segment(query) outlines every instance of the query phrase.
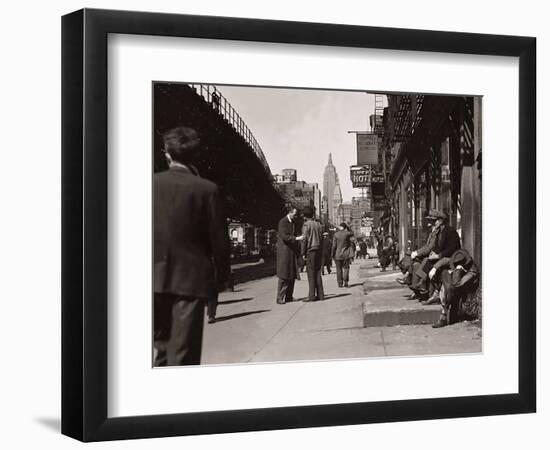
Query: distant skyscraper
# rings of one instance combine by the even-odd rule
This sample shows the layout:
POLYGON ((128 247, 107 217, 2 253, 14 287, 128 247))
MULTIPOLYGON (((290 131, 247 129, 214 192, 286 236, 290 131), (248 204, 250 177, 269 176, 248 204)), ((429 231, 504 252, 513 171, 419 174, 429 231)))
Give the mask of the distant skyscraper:
POLYGON ((327 207, 328 219, 331 223, 335 224, 338 218, 337 214, 339 205, 342 203, 342 195, 337 172, 335 167, 332 163, 332 157, 330 152, 327 166, 325 167, 323 181, 323 193, 327 201, 327 207))

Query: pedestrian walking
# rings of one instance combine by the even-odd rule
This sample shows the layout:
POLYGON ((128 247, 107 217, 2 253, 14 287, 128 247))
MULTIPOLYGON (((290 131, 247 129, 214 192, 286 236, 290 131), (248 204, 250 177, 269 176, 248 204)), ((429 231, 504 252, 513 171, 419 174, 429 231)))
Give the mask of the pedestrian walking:
POLYGON ((322 273, 324 276, 326 270, 329 275, 331 273, 332 261, 332 240, 329 236, 329 232, 324 232, 323 235, 322 249, 323 253, 323 264, 322 273))
POLYGON ((360 245, 360 251, 362 259, 366 259, 367 257, 367 245, 364 240, 362 240, 359 245, 360 245))
POLYGON ((208 323, 215 323, 217 309, 218 303, 218 294, 207 300, 207 319, 208 323))
POLYGON ((306 220, 303 226, 302 231, 301 252, 302 256, 306 262, 309 288, 308 298, 303 301, 324 300, 324 291, 321 273, 323 260, 322 251, 322 225, 318 222, 314 220, 314 212, 312 207, 304 207, 303 214, 306 220))
POLYGON ((295 225, 294 221, 297 213, 297 208, 290 206, 287 215, 280 220, 278 226, 277 251, 277 271, 278 283, 276 301, 279 304, 294 301, 293 295, 295 280, 300 280, 299 268, 298 266, 299 242, 302 238, 301 236, 295 237, 295 225))
POLYGON ((220 194, 215 184, 198 176, 198 172, 191 164, 200 150, 200 140, 195 130, 185 127, 177 127, 163 134, 164 153, 169 165, 169 170, 154 175, 154 345, 157 351, 154 366, 200 364, 205 303, 217 296, 218 288, 224 285, 230 272, 229 241, 220 194))
POLYGON ((348 287, 349 279, 349 269, 353 254, 354 254, 354 246, 351 240, 354 234, 349 229, 348 225, 343 221, 340 225, 339 230, 334 234, 332 246, 332 255, 336 265, 337 281, 339 287, 348 287))

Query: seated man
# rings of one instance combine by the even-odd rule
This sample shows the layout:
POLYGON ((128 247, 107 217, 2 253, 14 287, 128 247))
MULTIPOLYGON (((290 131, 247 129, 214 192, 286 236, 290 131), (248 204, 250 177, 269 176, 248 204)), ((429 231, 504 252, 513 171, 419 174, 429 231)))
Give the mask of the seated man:
POLYGON ((420 264, 418 268, 415 272, 416 278, 411 287, 416 293, 418 298, 422 300, 424 305, 435 304, 440 303, 439 292, 440 281, 437 276, 430 279, 429 274, 434 265, 441 259, 450 257, 456 250, 460 249, 460 239, 457 232, 454 228, 447 224, 448 218, 447 214, 436 210, 431 210, 429 216, 435 218, 435 226, 438 230, 433 250, 430 253, 420 264), (426 300, 427 296, 432 295, 426 300))
POLYGON ((413 287, 418 284, 416 273, 419 268, 421 263, 433 250, 435 246, 437 237, 440 229, 434 225, 435 218, 428 214, 426 217, 426 225, 431 231, 427 238, 425 245, 410 254, 405 256, 400 263, 401 270, 405 275, 404 277, 395 279, 398 283, 410 286, 413 293, 410 298, 413 299, 417 299, 418 297, 413 287))
POLYGON ((433 277, 436 273, 440 273, 442 285, 440 295, 442 307, 441 311, 440 318, 432 327, 437 328, 446 326, 457 321, 461 304, 467 294, 476 288, 479 278, 479 270, 475 263, 467 251, 463 249, 459 249, 449 258, 442 258, 433 267, 430 274, 433 277))
POLYGON ((392 262, 393 268, 395 271, 395 266, 394 257, 396 244, 391 235, 387 235, 385 239, 384 245, 382 249, 380 261, 381 269, 382 272, 386 271, 386 269, 392 262))

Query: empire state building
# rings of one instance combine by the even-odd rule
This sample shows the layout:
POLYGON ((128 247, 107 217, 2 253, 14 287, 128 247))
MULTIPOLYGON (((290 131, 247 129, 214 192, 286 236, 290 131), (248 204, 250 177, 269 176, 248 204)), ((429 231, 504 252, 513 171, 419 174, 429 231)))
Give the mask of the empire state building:
POLYGON ((324 201, 326 202, 327 208, 328 220, 333 224, 335 224, 337 216, 337 211, 339 206, 342 202, 342 195, 337 172, 335 167, 332 162, 332 157, 330 152, 327 166, 325 167, 323 179, 323 185, 324 201))

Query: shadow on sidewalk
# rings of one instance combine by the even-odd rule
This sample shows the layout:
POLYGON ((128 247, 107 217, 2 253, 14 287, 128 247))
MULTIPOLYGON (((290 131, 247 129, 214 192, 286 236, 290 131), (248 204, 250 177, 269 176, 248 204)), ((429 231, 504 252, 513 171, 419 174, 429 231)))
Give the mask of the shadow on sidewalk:
POLYGON ((230 315, 226 316, 218 317, 216 318, 216 322, 220 322, 234 319, 254 314, 257 314, 272 311, 268 309, 266 310, 260 310, 244 312, 230 315))
POLYGON ((341 294, 333 294, 325 295, 324 300, 331 300, 336 298, 349 296, 352 294, 350 293, 343 293, 341 294))
POLYGON ((221 305, 225 305, 230 304, 243 302, 250 301, 254 299, 254 297, 247 297, 249 298, 236 299, 230 300, 218 301, 218 304, 221 305))

